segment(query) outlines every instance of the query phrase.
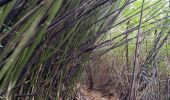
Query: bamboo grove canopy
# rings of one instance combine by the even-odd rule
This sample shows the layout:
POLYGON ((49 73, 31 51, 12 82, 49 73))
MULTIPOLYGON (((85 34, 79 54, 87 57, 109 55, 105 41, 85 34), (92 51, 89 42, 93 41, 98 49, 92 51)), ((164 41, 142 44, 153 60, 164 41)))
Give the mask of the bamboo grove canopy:
MULTIPOLYGON (((77 90, 76 85, 77 82, 81 81, 84 70, 91 59, 97 58, 109 51, 121 46, 129 42, 133 42, 137 40, 137 44, 138 44, 149 36, 157 35, 153 47, 147 57, 144 68, 151 63, 156 56, 159 50, 167 39, 169 35, 169 26, 170 22, 169 9, 169 0, 0 0, 0 98, 12 100, 24 98, 24 100, 30 99, 41 100, 47 100, 53 98, 61 98, 64 100, 73 98, 77 90), (122 26, 127 26, 128 23, 128 28, 122 26), (116 30, 121 29, 121 32, 116 30)), ((131 94, 135 93, 136 89, 131 89, 131 94)), ((132 81, 132 88, 135 84, 135 80, 132 81)), ((135 65, 133 69, 135 74, 135 65)), ((133 79, 137 76, 134 74, 133 79)))

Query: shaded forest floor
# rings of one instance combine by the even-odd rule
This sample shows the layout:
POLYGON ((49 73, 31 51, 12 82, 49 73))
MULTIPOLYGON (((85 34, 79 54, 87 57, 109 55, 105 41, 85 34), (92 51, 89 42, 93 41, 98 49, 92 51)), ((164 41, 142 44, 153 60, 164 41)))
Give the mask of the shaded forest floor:
POLYGON ((79 93, 78 94, 77 99, 80 100, 120 100, 118 98, 118 94, 114 93, 115 92, 107 94, 106 94, 99 90, 88 89, 88 87, 84 86, 83 85, 79 93))
MULTIPOLYGON (((126 65, 121 58, 108 55, 105 55, 98 59, 97 59, 94 61, 88 66, 84 75, 84 80, 81 87, 80 86, 80 90, 77 95, 77 100, 126 100, 127 98, 131 80, 131 69, 125 69, 126 65)), ((155 98, 151 100, 168 100, 167 98, 169 89, 169 75, 167 74, 165 74, 165 69, 169 74, 169 69, 167 68, 163 69, 159 69, 158 78, 159 81, 158 82, 156 81, 149 84, 143 91, 145 92, 143 92, 141 100, 150 100, 150 99, 147 98, 155 98)), ((165 66, 167 66, 169 65, 169 61, 167 59, 165 62, 165 66)))

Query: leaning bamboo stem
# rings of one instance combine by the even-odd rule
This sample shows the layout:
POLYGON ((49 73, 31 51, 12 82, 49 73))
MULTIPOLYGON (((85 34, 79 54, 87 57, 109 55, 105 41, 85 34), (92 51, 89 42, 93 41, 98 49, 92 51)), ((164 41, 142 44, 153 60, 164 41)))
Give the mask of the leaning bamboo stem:
POLYGON ((0 41, 1 43, 4 38, 5 38, 12 32, 22 23, 35 12, 45 3, 43 2, 35 8, 33 9, 29 12, 15 24, 9 31, 9 32, 4 33, 1 37, 0 35, 0 41))
MULTIPOLYGON (((32 25, 26 33, 25 33, 23 38, 16 48, 14 52, 12 54, 7 60, 7 61, 3 67, 0 71, 0 80, 2 80, 2 79, 9 69, 13 69, 14 68, 10 66, 13 64, 13 63, 16 58, 17 60, 17 58, 21 52, 25 47, 32 37, 36 34, 37 28, 38 25, 41 20, 41 19, 46 11, 46 7, 42 7, 39 11, 38 13, 39 13, 36 17, 32 25)), ((2 93, 4 87, 0 87, 0 93, 2 93)))
POLYGON ((133 66, 133 70, 132 75, 133 73, 132 77, 131 92, 130 90, 129 100, 138 100, 138 81, 137 77, 139 66, 139 58, 140 44, 140 38, 141 32, 142 18, 143 14, 144 4, 145 0, 143 0, 142 5, 140 19, 139 23, 139 27, 137 35, 136 45, 134 59, 133 66))
MULTIPOLYGON (((8 15, 12 8, 15 4, 17 1, 18 0, 14 0, 8 3, 9 4, 4 5, 4 11, 3 9, 3 14, 0 14, 0 29, 3 25, 3 23, 7 15, 8 15)), ((1 9, 2 11, 3 7, 0 7, 0 11, 1 9)))

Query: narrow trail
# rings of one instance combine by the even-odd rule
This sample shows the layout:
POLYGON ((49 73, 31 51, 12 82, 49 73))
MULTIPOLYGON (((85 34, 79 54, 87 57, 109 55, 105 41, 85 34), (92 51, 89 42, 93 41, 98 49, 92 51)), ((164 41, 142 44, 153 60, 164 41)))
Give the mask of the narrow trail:
POLYGON ((79 100, 119 100, 118 97, 119 96, 115 93, 113 93, 106 95, 101 92, 102 91, 95 90, 91 90, 85 87, 82 87, 81 90, 81 97, 76 98, 79 100))

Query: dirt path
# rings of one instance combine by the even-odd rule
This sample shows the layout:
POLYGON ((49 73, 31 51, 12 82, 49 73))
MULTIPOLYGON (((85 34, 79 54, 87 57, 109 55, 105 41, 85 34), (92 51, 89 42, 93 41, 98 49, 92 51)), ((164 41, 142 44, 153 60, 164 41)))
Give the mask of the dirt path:
POLYGON ((80 100, 119 100, 117 94, 111 93, 113 94, 105 95, 100 92, 101 91, 93 90, 89 90, 88 88, 84 87, 81 89, 81 91, 82 95, 81 93, 82 96, 77 99, 80 100))

